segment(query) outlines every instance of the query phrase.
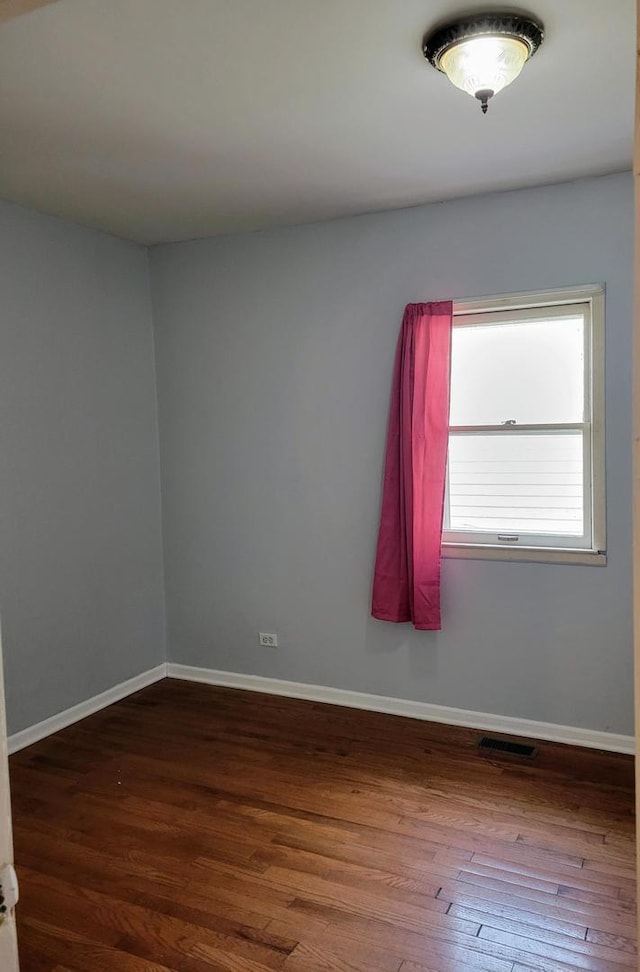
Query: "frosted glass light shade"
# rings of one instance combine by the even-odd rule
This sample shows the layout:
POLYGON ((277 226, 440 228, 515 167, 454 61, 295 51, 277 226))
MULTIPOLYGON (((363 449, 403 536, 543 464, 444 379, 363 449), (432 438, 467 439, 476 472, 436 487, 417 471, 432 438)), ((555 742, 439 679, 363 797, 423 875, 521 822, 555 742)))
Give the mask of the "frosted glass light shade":
POLYGON ((526 62, 535 54, 545 38, 543 24, 526 16, 505 12, 501 13, 478 13, 451 22, 428 33, 423 39, 423 53, 432 66, 446 75, 454 85, 479 100, 484 114, 486 113, 489 99, 517 78, 526 62))
POLYGON ((516 38, 507 36, 495 37, 479 36, 462 41, 443 53, 440 62, 440 68, 454 85, 476 98, 479 92, 486 92, 489 97, 501 90, 517 78, 529 56, 529 49, 525 43, 516 38))

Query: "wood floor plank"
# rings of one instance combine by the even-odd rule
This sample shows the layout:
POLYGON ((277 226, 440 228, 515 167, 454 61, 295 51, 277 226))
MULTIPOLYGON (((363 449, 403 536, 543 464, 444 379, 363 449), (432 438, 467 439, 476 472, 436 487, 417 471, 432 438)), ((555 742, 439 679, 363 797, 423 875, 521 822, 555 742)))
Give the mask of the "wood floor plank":
POLYGON ((586 937, 587 941, 607 946, 612 949, 618 949, 629 952, 635 955, 637 951, 635 942, 631 937, 599 931, 598 929, 589 928, 586 937))
POLYGON ((454 905, 466 906, 490 914, 495 913, 508 915, 514 913, 519 921, 544 927, 573 926, 578 930, 578 937, 586 937, 586 930, 593 922, 604 921, 611 934, 632 937, 635 933, 635 915, 628 911, 607 910, 578 902, 559 900, 557 896, 550 896, 524 889, 517 889, 518 894, 491 891, 487 894, 484 888, 474 888, 462 884, 442 886, 438 896, 454 905))
POLYGON ((341 949, 338 943, 327 946, 317 945, 313 942, 301 942, 286 960, 283 966, 283 972, 398 972, 400 965, 397 957, 381 949, 377 949, 357 943, 350 943, 341 949))
MULTIPOLYGON (((419 965, 414 962, 408 961, 401 964, 399 972, 441 972, 443 966, 426 966, 422 964, 419 965)), ((461 964, 457 962, 455 968, 457 972, 478 972, 479 969, 485 970, 489 966, 479 965, 473 965, 461 964)), ((512 966, 510 965, 506 972, 512 972, 512 966)))
POLYGON ((184 965, 188 957, 235 955, 238 960, 245 958, 259 964, 264 968, 279 969, 286 958, 297 945, 297 941, 278 939, 274 936, 252 937, 233 929, 213 929, 190 921, 184 916, 178 917, 156 912, 149 907, 113 899, 110 895, 76 887, 70 883, 29 871, 23 906, 34 919, 45 920, 64 915, 64 921, 72 921, 75 927, 86 928, 95 925, 103 939, 110 932, 116 932, 130 943, 130 949, 141 958, 152 959, 159 948, 166 963, 171 955, 171 964, 184 965))
POLYGON ((559 863, 553 862, 542 864, 516 863, 503 855, 499 861, 486 855, 474 854, 470 862, 462 865, 461 869, 471 872, 486 873, 498 869, 516 874, 522 878, 530 878, 541 881, 551 882, 555 885, 567 885, 574 881, 578 870, 581 888, 614 898, 620 897, 620 891, 633 892, 635 888, 635 882, 604 871, 595 872, 588 869, 563 866, 559 863))
POLYGON ((338 948, 347 956, 354 948, 364 945, 379 948, 393 955, 400 961, 412 961, 418 964, 437 965, 443 970, 457 970, 459 966, 481 969, 487 972, 511 972, 512 961, 499 957, 500 949, 489 943, 480 943, 478 939, 449 932, 444 928, 419 933, 397 928, 385 923, 362 920, 330 908, 300 902, 292 909, 295 913, 283 922, 275 922, 269 927, 281 931, 295 922, 310 915, 326 920, 328 924, 323 930, 311 928, 304 941, 326 951, 338 948))
POLYGON ((632 758, 540 742, 535 760, 486 755, 478 749, 478 731, 166 679, 11 757, 16 857, 23 892, 18 914, 23 972, 533 972, 628 972, 635 967, 633 777, 632 758))
POLYGON ((570 963, 579 969, 590 970, 596 969, 600 972, 619 972, 636 969, 636 960, 627 955, 595 945, 585 951, 579 951, 573 946, 566 948, 560 945, 530 938, 522 934, 522 927, 512 930, 504 930, 485 925, 480 929, 479 938, 499 945, 503 945, 514 954, 520 954, 521 962, 525 955, 530 955, 536 960, 545 959, 558 965, 570 963))

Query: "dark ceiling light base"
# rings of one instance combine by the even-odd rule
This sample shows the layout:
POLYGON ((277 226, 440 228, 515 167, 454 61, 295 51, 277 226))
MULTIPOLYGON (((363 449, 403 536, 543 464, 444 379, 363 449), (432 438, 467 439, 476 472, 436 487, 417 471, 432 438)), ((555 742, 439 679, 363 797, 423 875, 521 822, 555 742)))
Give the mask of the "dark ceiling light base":
POLYGON ((423 43, 423 54, 436 69, 441 70, 439 60, 445 51, 461 41, 481 36, 507 36, 517 38, 528 45, 531 57, 538 50, 544 38, 544 31, 542 25, 528 17, 498 13, 487 13, 467 17, 448 23, 425 36, 423 43))
POLYGON ((518 76, 524 64, 536 53, 544 38, 544 27, 533 18, 518 14, 492 12, 461 17, 425 34, 422 47, 424 56, 434 68, 446 74, 453 84, 480 100, 482 113, 486 114, 489 99, 518 76))

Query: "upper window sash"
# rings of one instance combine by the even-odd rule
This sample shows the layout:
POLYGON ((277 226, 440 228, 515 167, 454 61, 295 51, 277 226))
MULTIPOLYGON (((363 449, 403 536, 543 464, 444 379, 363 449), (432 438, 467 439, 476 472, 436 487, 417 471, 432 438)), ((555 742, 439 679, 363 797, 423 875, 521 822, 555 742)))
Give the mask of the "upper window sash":
POLYGON ((604 289, 602 285, 595 284, 572 288, 566 288, 555 291, 540 291, 523 294, 515 294, 459 299, 454 302, 453 317, 479 314, 494 313, 506 310, 536 310, 547 307, 560 307, 561 305, 591 302, 594 307, 600 302, 602 311, 604 306, 604 289))
POLYGON ((591 423, 586 422, 546 423, 525 423, 519 424, 512 422, 492 425, 486 424, 449 426, 449 435, 462 434, 500 433, 509 434, 515 434, 529 432, 580 430, 591 423))
POLYGON ((492 311, 464 311, 460 309, 460 305, 455 305, 453 319, 453 327, 472 326, 498 326, 511 323, 526 323, 536 320, 550 322, 582 315, 589 306, 588 301, 576 301, 559 305, 543 305, 526 308, 517 308, 492 311))

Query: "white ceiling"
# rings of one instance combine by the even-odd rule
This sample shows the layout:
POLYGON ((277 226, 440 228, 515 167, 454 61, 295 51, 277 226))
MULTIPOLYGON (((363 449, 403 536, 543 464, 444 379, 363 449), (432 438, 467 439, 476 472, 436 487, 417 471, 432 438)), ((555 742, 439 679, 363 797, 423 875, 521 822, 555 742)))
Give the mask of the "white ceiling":
MULTIPOLYGON (((485 118, 476 103, 429 66, 420 52, 424 30, 461 8, 451 0, 60 0, 0 27, 0 196, 146 243, 174 240, 411 205, 492 190, 534 185, 630 168, 632 156, 636 0, 531 0, 531 11, 546 24, 546 42, 516 82, 494 99, 485 118)), ((462 4, 465 10, 487 7, 487 3, 462 4)))

